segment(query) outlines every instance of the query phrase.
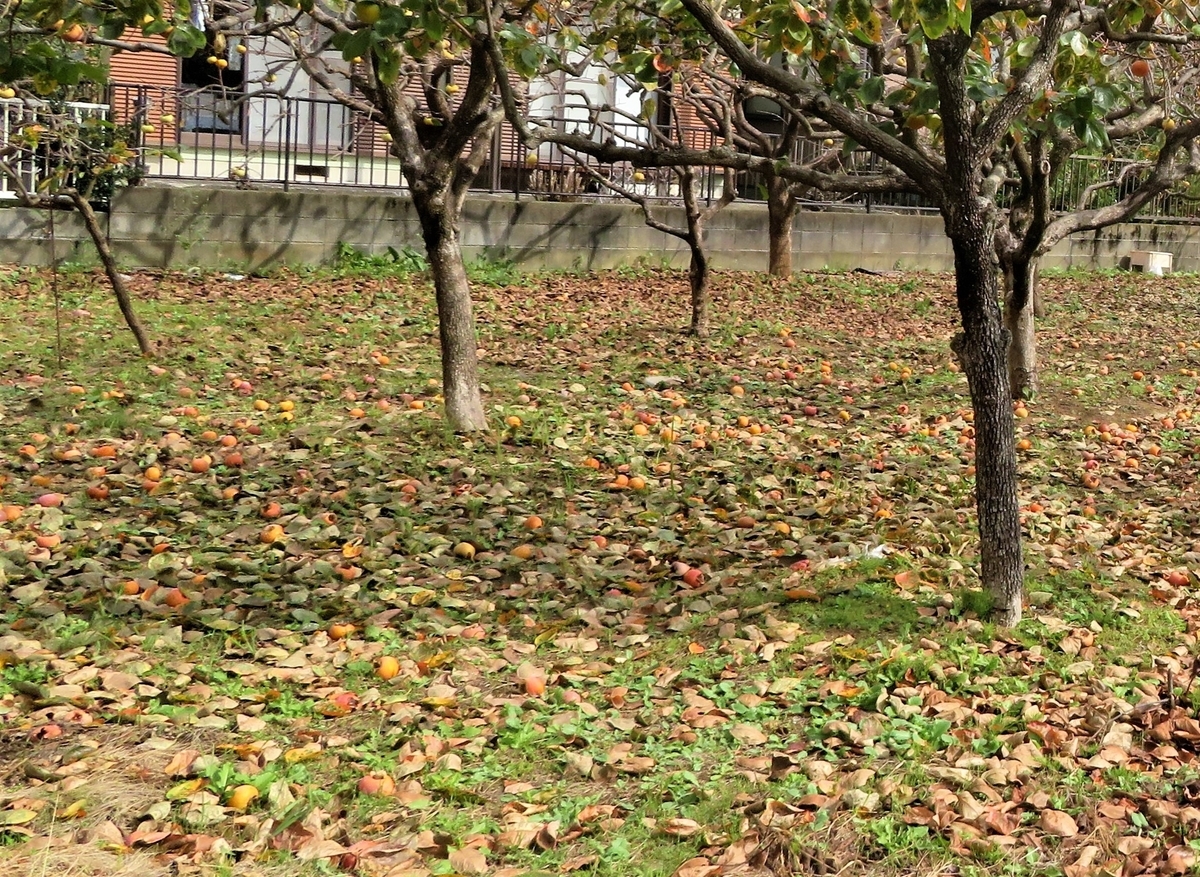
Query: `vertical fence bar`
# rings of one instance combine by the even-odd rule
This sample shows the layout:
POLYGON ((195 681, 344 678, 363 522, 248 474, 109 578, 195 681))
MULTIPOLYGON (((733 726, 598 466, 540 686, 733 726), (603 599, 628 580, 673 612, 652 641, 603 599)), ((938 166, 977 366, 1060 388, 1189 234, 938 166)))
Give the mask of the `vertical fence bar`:
POLYGON ((280 98, 283 104, 285 125, 284 134, 284 154, 282 170, 282 183, 285 192, 289 191, 290 172, 292 148, 292 98, 280 98))

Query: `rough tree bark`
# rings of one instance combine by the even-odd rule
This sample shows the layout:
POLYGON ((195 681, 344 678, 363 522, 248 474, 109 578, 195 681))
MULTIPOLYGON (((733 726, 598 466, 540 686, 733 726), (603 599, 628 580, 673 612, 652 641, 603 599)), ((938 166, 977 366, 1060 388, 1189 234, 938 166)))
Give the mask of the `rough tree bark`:
POLYGON ((976 501, 980 535, 981 578, 992 597, 992 618, 1002 626, 1014 626, 1022 617, 1024 566, 1021 545, 1022 540, 1017 491, 1017 467, 1011 395, 1006 369, 1010 337, 999 308, 999 264, 995 250, 993 222, 980 204, 967 202, 953 226, 947 224, 955 259, 956 293, 963 330, 954 340, 953 347, 967 375, 974 414, 976 453, 976 501))
POLYGON ((798 203, 793 190, 793 185, 788 181, 772 174, 767 177, 767 199, 769 234, 769 260, 768 273, 773 276, 784 278, 790 277, 792 272, 793 226, 798 203))
POLYGON ((462 432, 485 431, 487 426, 480 388, 476 335, 470 286, 466 272, 459 237, 459 217, 445 185, 415 185, 412 190, 413 202, 421 222, 423 237, 434 283, 439 326, 443 388, 446 416, 453 429, 462 432))
POLYGON ((711 297, 709 286, 710 269, 707 257, 702 246, 697 244, 694 237, 688 240, 690 252, 689 280, 691 299, 691 318, 689 333, 700 338, 708 337, 710 326, 709 318, 711 297))
POLYGON ((1008 353, 1008 374, 1011 393, 1014 400, 1031 399, 1036 395, 1038 388, 1038 371, 1035 324, 1038 261, 1017 257, 1005 266, 1005 294, 1004 323, 1011 337, 1008 353))

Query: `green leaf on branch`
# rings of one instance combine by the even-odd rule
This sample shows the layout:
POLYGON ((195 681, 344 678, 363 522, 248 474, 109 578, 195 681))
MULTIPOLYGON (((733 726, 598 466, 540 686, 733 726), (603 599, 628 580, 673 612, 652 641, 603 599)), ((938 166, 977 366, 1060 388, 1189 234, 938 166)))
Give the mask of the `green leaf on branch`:
POLYGON ((950 29, 957 20, 957 11, 949 0, 918 0, 917 5, 918 20, 924 33, 930 39, 937 39, 950 29))
POLYGON ((385 83, 392 83, 398 79, 401 65, 401 56, 397 49, 393 46, 378 43, 372 47, 376 60, 376 72, 380 80, 385 83))

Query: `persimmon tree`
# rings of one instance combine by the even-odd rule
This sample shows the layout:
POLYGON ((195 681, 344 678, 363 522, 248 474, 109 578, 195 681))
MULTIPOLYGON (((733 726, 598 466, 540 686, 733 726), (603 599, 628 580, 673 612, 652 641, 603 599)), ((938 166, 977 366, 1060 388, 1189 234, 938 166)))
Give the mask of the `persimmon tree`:
MULTIPOLYGON (((1039 260, 1062 240, 1075 233, 1094 230, 1131 219, 1161 196, 1200 172, 1200 152, 1192 140, 1194 125, 1176 136, 1180 121, 1194 122, 1198 74, 1192 34, 1178 32, 1146 32, 1136 39, 1118 34, 1102 18, 1083 30, 1090 39, 1077 41, 1055 61, 1054 88, 1046 91, 1012 127, 1003 158, 1009 171, 1007 220, 998 227, 997 246, 1005 284, 1005 322, 1013 338, 1009 351, 1009 377, 1014 399, 1033 397, 1038 386, 1035 322, 1039 260), (1065 175, 1088 153, 1107 178, 1086 186, 1069 202, 1062 191, 1065 175), (1120 170, 1107 175, 1115 154, 1125 158, 1120 170), (1146 60, 1152 53, 1163 55, 1163 62, 1146 60)), ((1021 30, 1013 29, 995 39, 1022 39, 1021 30)))
POLYGON ((664 169, 696 179, 702 170, 751 174, 767 181, 771 241, 770 272, 782 276, 790 273, 792 223, 800 196, 811 191, 850 195, 916 192, 919 188, 895 167, 882 163, 871 171, 851 170, 839 145, 829 137, 830 129, 784 102, 780 107, 781 130, 777 135, 757 126, 745 109, 751 100, 775 95, 772 89, 732 74, 728 58, 694 19, 681 15, 678 4, 650 16, 651 7, 614 0, 592 4, 587 28, 572 28, 562 15, 570 3, 538 5, 543 14, 537 32, 511 28, 491 33, 494 62, 502 64, 501 47, 529 62, 537 74, 566 76, 564 93, 577 101, 585 116, 570 123, 527 116, 522 98, 505 80, 498 82, 508 118, 532 152, 542 144, 555 144, 573 157, 586 156, 604 165, 628 165, 645 170, 664 169), (585 51, 591 69, 604 68, 606 78, 642 95, 644 111, 636 118, 607 101, 592 99, 587 88, 570 86, 584 66, 575 61, 585 51), (801 153, 793 147, 804 136, 822 144, 815 153, 801 153), (640 135, 619 132, 613 125, 636 120, 643 125, 640 135), (572 39, 551 42, 544 36, 567 29, 572 39), (670 110, 657 119, 664 104, 670 110))
MULTIPOLYGON (((977 465, 976 499, 980 537, 980 578, 992 598, 994 619, 1008 626, 1021 620, 1024 575, 1008 356, 1012 336, 1001 313, 1000 245, 1009 217, 1002 208, 1011 138, 1053 87, 1066 58, 1086 56, 1101 39, 1131 46, 1159 43, 1167 37, 1191 44, 1194 6, 1169 2, 1153 17, 1136 3, 1103 4, 1065 0, 900 0, 884 10, 866 0, 840 0, 823 9, 794 0, 716 7, 705 0, 661 0, 659 15, 689 17, 703 28, 742 76, 768 88, 792 113, 814 117, 900 170, 939 208, 953 250, 961 331, 951 343, 967 377, 975 416, 977 465), (779 53, 808 60, 798 72, 767 60, 779 53), (996 46, 996 33, 1020 36, 996 46)), ((1077 136, 1103 136, 1104 120, 1122 118, 1121 92, 1115 90, 1108 110, 1078 93, 1068 108, 1077 136)), ((1178 155, 1200 132, 1200 122, 1190 120, 1165 133, 1160 163, 1171 173, 1178 173, 1178 155)), ((1125 71, 1098 63, 1087 75, 1102 87, 1125 71)))
MULTIPOLYGON (((689 251, 690 334, 703 339, 709 334, 711 303, 711 267, 706 245, 709 222, 736 199, 735 173, 730 168, 718 173, 712 168, 685 163, 654 169, 650 178, 641 167, 657 153, 669 149, 706 148, 714 142, 730 139, 729 116, 713 117, 713 130, 689 127, 681 116, 681 107, 693 107, 711 96, 698 97, 689 86, 679 93, 651 91, 639 114, 606 105, 595 106, 584 92, 577 95, 579 106, 587 107, 587 118, 572 125, 583 130, 589 138, 607 146, 621 146, 641 155, 628 164, 599 166, 593 158, 594 148, 578 149, 565 142, 558 147, 598 189, 613 193, 639 206, 647 226, 683 241, 689 251), (673 224, 667 220, 671 206, 682 210, 682 223, 673 224)), ((665 61, 659 61, 660 74, 670 71, 665 61)))
POLYGON ((144 357, 154 356, 154 346, 136 314, 133 304, 92 202, 127 179, 138 157, 126 133, 108 119, 82 114, 69 107, 69 99, 100 91, 107 80, 104 58, 112 48, 168 52, 166 46, 145 46, 122 39, 130 26, 168 25, 163 21, 161 5, 155 0, 137 0, 127 3, 50 3, 37 1, 8 4, 0 32, 0 99, 6 100, 7 141, 0 146, 0 172, 22 206, 52 210, 75 210, 80 215, 112 288, 120 310, 144 357))
MULTIPOLYGON (((794 220, 802 200, 816 193, 816 187, 790 179, 779 172, 780 165, 799 164, 812 170, 830 173, 849 171, 851 159, 829 135, 830 131, 817 129, 812 117, 791 113, 773 101, 769 91, 733 74, 720 63, 722 57, 715 63, 711 60, 690 69, 680 99, 691 106, 693 115, 716 137, 723 137, 739 151, 769 159, 758 176, 761 180, 761 195, 767 206, 768 274, 779 277, 790 277, 792 270, 794 220)), ((900 177, 893 174, 889 180, 899 192, 911 186, 900 177)))
MULTIPOLYGON (((473 305, 460 240, 460 218, 466 195, 490 155, 494 134, 504 115, 497 89, 500 80, 524 94, 523 79, 537 71, 535 58, 510 51, 511 43, 501 43, 496 54, 489 51, 492 35, 515 29, 526 36, 537 27, 538 11, 530 4, 489 3, 482 0, 409 0, 402 2, 303 0, 298 4, 268 0, 223 0, 216 10, 220 17, 208 24, 209 38, 260 37, 277 67, 283 61, 308 77, 335 100, 385 128, 391 152, 399 161, 407 191, 419 220, 437 302, 446 418, 452 429, 465 432, 486 430, 487 424, 480 387, 473 305)), ((571 42, 571 33, 563 30, 553 39, 571 42)))
POLYGON ((638 205, 648 227, 681 240, 688 247, 689 257, 688 275, 691 311, 688 333, 699 338, 708 337, 710 327, 711 299, 711 266, 706 246, 708 225, 713 218, 736 199, 734 172, 727 170, 722 174, 720 192, 715 199, 706 202, 700 190, 706 180, 702 168, 684 164, 661 169, 662 176, 648 183, 644 171, 632 169, 626 178, 606 174, 584 156, 564 150, 597 186, 638 205), (679 206, 683 213, 683 224, 675 225, 667 221, 666 215, 670 206, 679 206), (648 189, 666 187, 668 195, 665 199, 648 189))
POLYGON ((0 175, 7 179, 18 203, 24 207, 52 210, 73 210, 78 213, 91 240, 113 291, 119 309, 143 356, 154 357, 155 347, 136 313, 131 297, 92 202, 98 191, 117 185, 136 160, 136 155, 120 137, 115 125, 103 119, 77 120, 70 113, 38 102, 35 119, 10 134, 9 142, 0 147, 0 175), (27 171, 37 167, 36 186, 27 184, 27 171))

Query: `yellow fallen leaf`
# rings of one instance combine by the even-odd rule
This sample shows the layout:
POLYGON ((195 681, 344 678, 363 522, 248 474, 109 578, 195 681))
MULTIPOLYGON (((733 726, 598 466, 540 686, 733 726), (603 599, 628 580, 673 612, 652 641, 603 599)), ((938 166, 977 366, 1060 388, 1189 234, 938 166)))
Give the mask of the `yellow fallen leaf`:
POLYGON ((292 748, 286 751, 283 756, 284 761, 288 764, 295 764, 309 761, 318 758, 323 751, 321 745, 313 742, 302 747, 292 748))
POLYGON ((57 812, 56 817, 60 819, 68 819, 82 817, 87 815, 84 802, 82 799, 74 802, 63 809, 57 812))
POLYGON ((16 810, 0 811, 0 826, 15 826, 25 824, 34 820, 38 815, 37 811, 25 809, 18 809, 16 810))
POLYGON ((168 790, 165 797, 169 800, 178 800, 185 799, 189 797, 205 787, 208 782, 202 778, 197 778, 179 783, 168 790))

